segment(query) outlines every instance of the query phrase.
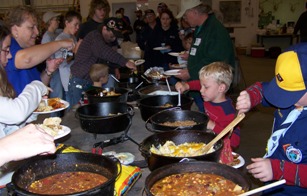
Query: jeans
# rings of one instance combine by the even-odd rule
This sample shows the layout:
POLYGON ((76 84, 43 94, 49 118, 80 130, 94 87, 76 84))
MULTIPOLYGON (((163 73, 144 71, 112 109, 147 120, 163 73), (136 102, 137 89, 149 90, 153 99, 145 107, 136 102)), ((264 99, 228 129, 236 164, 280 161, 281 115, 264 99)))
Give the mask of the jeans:
POLYGON ((64 98, 63 87, 61 82, 59 70, 56 70, 53 74, 50 81, 50 87, 53 91, 54 92, 50 92, 50 96, 51 98, 55 98, 57 97, 62 99, 64 98))
MULTIPOLYGON (((56 70, 53 74, 50 81, 50 87, 53 91, 54 92, 50 92, 50 98, 59 98, 64 99, 64 95, 63 90, 64 92, 60 76, 59 70, 56 70)), ((53 117, 62 117, 63 115, 63 111, 61 111, 59 112, 51 113, 50 116, 53 117)))
POLYGON ((90 81, 79 78, 72 76, 71 77, 69 81, 68 88, 68 93, 70 98, 69 102, 71 107, 72 107, 77 104, 80 100, 82 95, 82 92, 87 90, 91 85, 91 83, 90 81))

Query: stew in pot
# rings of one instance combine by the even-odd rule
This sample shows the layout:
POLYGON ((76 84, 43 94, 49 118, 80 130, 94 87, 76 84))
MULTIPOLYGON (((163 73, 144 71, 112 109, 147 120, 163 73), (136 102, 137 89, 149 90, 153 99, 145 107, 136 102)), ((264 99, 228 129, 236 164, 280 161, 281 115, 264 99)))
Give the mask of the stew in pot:
POLYGON ((172 195, 181 196, 185 196, 187 195, 192 196, 197 195, 195 196, 202 195, 226 196, 231 196, 238 195, 244 192, 240 186, 229 180, 221 176, 213 174, 207 174, 201 173, 194 172, 190 173, 186 173, 178 174, 171 175, 161 179, 154 184, 150 190, 153 195, 158 196, 174 196, 172 195))
POLYGON ((88 172, 64 172, 66 173, 61 173, 50 176, 33 182, 28 189, 28 191, 33 193, 40 194, 59 195, 70 194, 84 191, 89 190, 104 183, 108 180, 107 178, 99 174, 88 172))

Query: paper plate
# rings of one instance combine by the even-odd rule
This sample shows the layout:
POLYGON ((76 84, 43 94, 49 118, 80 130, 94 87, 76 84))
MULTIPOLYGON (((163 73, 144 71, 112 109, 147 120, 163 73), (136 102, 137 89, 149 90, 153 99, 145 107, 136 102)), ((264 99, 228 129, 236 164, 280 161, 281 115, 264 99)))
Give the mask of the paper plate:
POLYGON ((165 70, 164 75, 173 76, 181 74, 179 73, 180 69, 173 69, 171 70, 166 71, 165 70))
POLYGON ((165 50, 169 48, 166 47, 157 47, 153 48, 153 50, 165 50))
POLYGON ((169 64, 170 68, 175 69, 179 69, 182 68, 180 69, 185 68, 187 67, 187 64, 171 64, 170 66, 169 64))
POLYGON ((50 111, 40 112, 35 112, 35 111, 32 113, 37 114, 47 114, 56 112, 61 111, 69 107, 70 104, 66 101, 64 100, 60 100, 60 102, 64 104, 64 107, 62 108, 55 109, 50 111))
POLYGON ((124 153, 117 153, 113 156, 116 157, 118 160, 119 158, 120 163, 126 165, 127 165, 133 162, 135 158, 136 157, 132 154, 127 152, 122 152, 124 153))
POLYGON ((145 61, 144 59, 140 59, 135 61, 134 62, 136 66, 143 64, 145 61))
POLYGON ((232 167, 237 169, 241 167, 245 164, 245 161, 243 157, 237 153, 233 152, 231 153, 234 155, 239 155, 238 160, 241 161, 237 164, 232 166, 232 167))
POLYGON ((177 57, 181 54, 177 52, 171 52, 167 54, 169 54, 169 55, 177 57))
POLYGON ((69 127, 62 125, 61 125, 63 130, 58 133, 58 135, 54 136, 54 140, 61 138, 67 135, 71 132, 71 129, 69 127))

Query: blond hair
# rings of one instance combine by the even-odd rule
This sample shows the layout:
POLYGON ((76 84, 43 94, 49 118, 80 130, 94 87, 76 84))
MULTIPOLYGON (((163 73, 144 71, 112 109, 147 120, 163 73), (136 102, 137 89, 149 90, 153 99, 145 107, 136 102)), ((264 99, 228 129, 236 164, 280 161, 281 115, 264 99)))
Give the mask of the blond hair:
POLYGON ((93 64, 90 69, 89 73, 90 77, 93 82, 99 82, 102 77, 104 78, 108 76, 109 72, 108 67, 106 64, 93 64))
POLYGON ((199 72, 199 78, 205 78, 210 77, 214 79, 215 79, 218 84, 225 84, 226 88, 226 92, 228 90, 232 82, 233 78, 233 72, 232 67, 228 64, 224 62, 214 62, 210 64, 203 67, 199 72))

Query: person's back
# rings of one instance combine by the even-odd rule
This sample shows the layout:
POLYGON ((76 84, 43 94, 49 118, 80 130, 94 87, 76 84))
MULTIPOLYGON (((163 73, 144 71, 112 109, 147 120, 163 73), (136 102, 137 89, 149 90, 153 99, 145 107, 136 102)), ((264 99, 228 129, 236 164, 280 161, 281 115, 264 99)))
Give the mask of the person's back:
POLYGON ((300 37, 300 42, 307 42, 307 3, 306 1, 305 6, 306 11, 300 15, 300 16, 296 24, 295 23, 294 31, 294 35, 297 35, 299 31, 300 37))

